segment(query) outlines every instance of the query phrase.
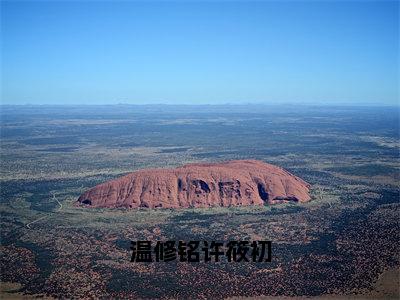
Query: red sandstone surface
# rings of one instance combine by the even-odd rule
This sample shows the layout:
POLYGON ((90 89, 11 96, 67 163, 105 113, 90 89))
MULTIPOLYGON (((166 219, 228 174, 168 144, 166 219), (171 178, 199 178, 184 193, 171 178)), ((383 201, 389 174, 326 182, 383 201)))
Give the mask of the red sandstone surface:
POLYGON ((118 207, 137 208, 141 207, 154 208, 176 208, 226 206, 238 206, 271 204, 286 201, 305 202, 310 200, 309 191, 309 184, 285 170, 279 167, 261 161, 251 160, 237 160, 218 163, 189 164, 175 169, 146 169, 137 171, 111 181, 100 184, 87 191, 79 197, 78 202, 86 206, 97 207, 118 207))

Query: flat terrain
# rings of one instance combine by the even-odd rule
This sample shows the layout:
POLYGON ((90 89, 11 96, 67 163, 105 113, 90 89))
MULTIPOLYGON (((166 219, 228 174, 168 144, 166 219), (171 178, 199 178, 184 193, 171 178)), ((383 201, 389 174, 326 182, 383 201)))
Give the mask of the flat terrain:
POLYGON ((369 107, 216 106, 120 106, 91 107, 23 106, 1 106, 1 202, 1 266, 2 296, 6 298, 38 296, 72 298, 88 297, 151 298, 230 298, 279 296, 283 298, 313 296, 324 299, 399 298, 398 272, 400 264, 400 207, 399 108, 369 107), (160 167, 175 167, 191 162, 213 162, 232 159, 257 159, 281 166, 312 184, 312 201, 304 204, 281 204, 272 206, 166 210, 89 209, 73 205, 79 195, 94 185, 138 169, 160 167), (272 263, 184 263, 178 262, 130 263, 129 240, 163 240, 272 240, 272 263))

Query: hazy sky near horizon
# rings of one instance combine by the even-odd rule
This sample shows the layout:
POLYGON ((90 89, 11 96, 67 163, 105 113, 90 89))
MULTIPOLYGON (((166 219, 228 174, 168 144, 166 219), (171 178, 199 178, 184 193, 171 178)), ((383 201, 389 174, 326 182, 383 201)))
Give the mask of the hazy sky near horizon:
POLYGON ((43 1, 1 1, 1 51, 2 55, 1 102, 5 104, 108 104, 121 103, 144 104, 150 103, 193 104, 253 103, 378 104, 392 105, 399 103, 399 1, 308 1, 285 1, 281 2, 265 1, 180 1, 176 2, 136 1, 43 1))

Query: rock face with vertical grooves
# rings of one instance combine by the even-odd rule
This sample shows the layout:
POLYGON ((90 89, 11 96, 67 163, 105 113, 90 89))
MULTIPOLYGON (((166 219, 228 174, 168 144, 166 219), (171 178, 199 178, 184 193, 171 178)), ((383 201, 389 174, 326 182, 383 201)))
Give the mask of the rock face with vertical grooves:
POLYGON ((106 207, 113 208, 117 207, 136 208, 142 207, 153 208, 180 208, 197 207, 265 205, 288 201, 305 202, 310 200, 309 191, 309 184, 285 170, 279 167, 264 162, 253 160, 236 160, 218 163, 190 164, 174 169, 146 169, 137 171, 111 181, 100 184, 87 191, 79 197, 78 203, 90 207, 106 207))

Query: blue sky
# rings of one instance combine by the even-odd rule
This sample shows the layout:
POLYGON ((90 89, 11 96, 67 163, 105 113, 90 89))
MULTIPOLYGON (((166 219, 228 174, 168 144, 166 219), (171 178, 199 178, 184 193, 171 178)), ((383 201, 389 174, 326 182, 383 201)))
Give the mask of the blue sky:
POLYGON ((147 2, 143 1, 100 2, 94 1, 44 1, 1 1, 1 37, 2 67, 1 102, 5 104, 58 104, 169 103, 174 104, 275 103, 368 104, 398 105, 399 97, 399 2, 381 1, 309 1, 285 1, 281 2, 263 1, 232 2, 228 1, 147 2))

